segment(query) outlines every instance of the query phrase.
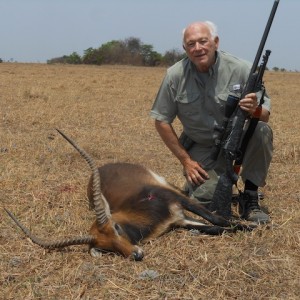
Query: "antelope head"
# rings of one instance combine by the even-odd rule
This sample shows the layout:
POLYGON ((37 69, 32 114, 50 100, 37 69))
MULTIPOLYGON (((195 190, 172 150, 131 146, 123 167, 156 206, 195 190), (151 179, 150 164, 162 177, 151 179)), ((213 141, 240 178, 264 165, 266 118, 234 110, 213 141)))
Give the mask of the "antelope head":
POLYGON ((85 159, 92 171, 93 177, 92 185, 93 191, 93 203, 96 219, 90 230, 90 234, 86 236, 73 238, 65 240, 51 242, 40 239, 36 237, 23 225, 16 218, 9 210, 4 209, 22 231, 36 244, 46 249, 55 249, 73 245, 88 244, 90 247, 90 254, 95 257, 100 255, 101 251, 115 252, 119 253, 125 257, 129 257, 135 260, 142 260, 144 255, 140 247, 132 244, 120 225, 113 220, 108 203, 101 191, 101 184, 100 175, 97 167, 92 158, 71 139, 64 134, 64 133, 57 129, 57 130, 81 155, 85 159))

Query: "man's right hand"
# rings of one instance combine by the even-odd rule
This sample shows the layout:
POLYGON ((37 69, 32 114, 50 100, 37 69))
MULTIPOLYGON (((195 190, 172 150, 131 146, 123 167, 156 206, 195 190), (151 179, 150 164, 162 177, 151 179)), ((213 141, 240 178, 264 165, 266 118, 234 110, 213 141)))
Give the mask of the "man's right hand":
POLYGON ((171 124, 166 123, 156 120, 155 123, 156 128, 162 139, 166 145, 182 164, 184 169, 185 175, 188 181, 192 184, 197 185, 202 185, 205 181, 209 179, 209 175, 207 173, 199 164, 199 163, 191 159, 188 153, 180 143, 174 129, 171 124))
POLYGON ((205 181, 209 179, 209 176, 205 170, 201 167, 199 163, 189 158, 181 162, 184 168, 184 173, 186 177, 186 178, 191 184, 196 185, 200 185, 204 183, 205 183, 205 181))

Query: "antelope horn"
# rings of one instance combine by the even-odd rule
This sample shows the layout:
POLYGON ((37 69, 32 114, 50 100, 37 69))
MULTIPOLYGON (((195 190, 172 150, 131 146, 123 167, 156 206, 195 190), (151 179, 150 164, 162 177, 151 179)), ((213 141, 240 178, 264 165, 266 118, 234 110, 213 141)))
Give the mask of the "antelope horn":
POLYGON ((14 214, 5 208, 4 209, 11 218, 22 231, 29 237, 32 242, 46 249, 52 249, 61 248, 73 245, 77 245, 90 244, 95 240, 92 236, 88 236, 76 237, 60 241, 52 242, 50 242, 44 241, 34 236, 25 226, 20 223, 14 215, 14 214))
POLYGON ((108 222, 108 221, 111 216, 109 205, 105 198, 104 197, 101 191, 101 184, 100 175, 97 167, 93 159, 70 138, 66 136, 63 132, 58 129, 55 129, 81 154, 81 155, 86 161, 92 171, 93 177, 93 195, 94 207, 97 221, 97 225, 100 226, 108 222))

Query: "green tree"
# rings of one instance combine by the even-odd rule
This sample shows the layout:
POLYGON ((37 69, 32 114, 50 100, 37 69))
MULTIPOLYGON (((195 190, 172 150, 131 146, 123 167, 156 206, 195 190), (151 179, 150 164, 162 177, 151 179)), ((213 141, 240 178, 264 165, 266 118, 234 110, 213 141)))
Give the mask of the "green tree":
POLYGON ((99 49, 94 49, 91 47, 85 50, 84 49, 84 54, 82 58, 82 63, 87 64, 96 64, 98 65, 102 63, 102 58, 99 49))
POLYGON ((70 55, 66 55, 48 60, 47 63, 57 63, 80 64, 80 63, 87 64, 94 64, 98 65, 105 64, 117 64, 140 65, 148 66, 167 65, 171 65, 183 58, 185 54, 175 49, 166 52, 164 56, 154 50, 153 46, 149 44, 143 44, 139 38, 134 37, 130 37, 124 40, 112 40, 106 43, 102 44, 99 48, 95 49, 91 47, 86 49, 82 57, 76 52, 71 53, 70 55))
POLYGON ((102 45, 99 49, 100 52, 103 59, 102 63, 107 64, 126 64, 127 59, 128 55, 128 51, 127 51, 125 43, 122 41, 113 40, 111 41, 106 43, 102 45))
POLYGON ((81 62, 81 58, 77 52, 73 52, 72 54, 66 57, 66 63, 73 64, 81 64, 82 60, 81 62))
POLYGON ((154 66, 159 65, 162 60, 162 55, 157 52, 153 50, 153 46, 148 44, 144 44, 141 48, 141 55, 143 59, 143 65, 148 66, 154 66))

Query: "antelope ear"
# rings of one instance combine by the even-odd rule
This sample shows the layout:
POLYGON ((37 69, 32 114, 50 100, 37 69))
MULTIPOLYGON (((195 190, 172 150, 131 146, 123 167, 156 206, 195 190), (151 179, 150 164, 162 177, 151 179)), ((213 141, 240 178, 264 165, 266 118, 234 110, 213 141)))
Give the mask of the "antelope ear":
POLYGON ((115 223, 114 226, 115 229, 119 235, 122 235, 124 232, 122 227, 117 223, 115 223))

